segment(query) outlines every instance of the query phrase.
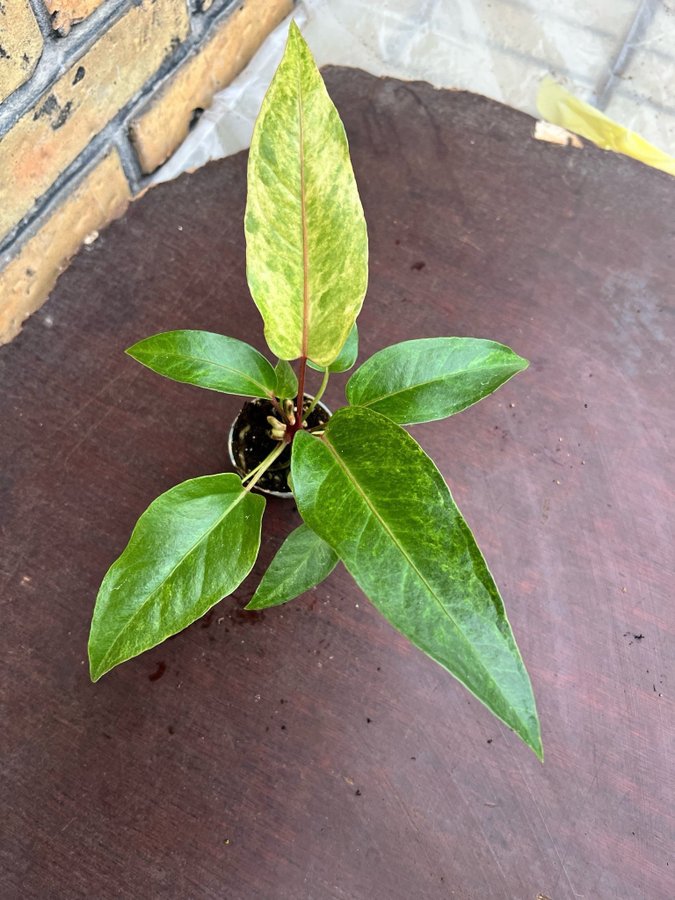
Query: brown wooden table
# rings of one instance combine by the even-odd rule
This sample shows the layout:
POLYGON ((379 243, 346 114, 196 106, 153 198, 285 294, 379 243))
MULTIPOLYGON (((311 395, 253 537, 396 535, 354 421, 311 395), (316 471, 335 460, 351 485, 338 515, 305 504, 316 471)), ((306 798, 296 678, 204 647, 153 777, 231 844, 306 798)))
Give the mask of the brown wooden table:
MULTIPOLYGON (((176 638, 90 685, 85 664, 87 629, 98 583, 143 509, 157 494, 187 477, 226 470, 225 440, 239 401, 162 380, 123 355, 125 346, 156 331, 184 327, 218 330, 263 346, 259 317, 248 297, 244 269, 245 154, 151 191, 75 260, 46 306, 0 354, 3 769, 1 898, 226 898, 230 900, 413 900, 417 898, 670 900, 675 894, 673 754, 674 631, 672 510, 675 181, 640 164, 593 149, 564 149, 535 142, 530 118, 482 98, 331 69, 328 84, 345 120, 369 224, 372 280, 361 319, 361 359, 390 342, 421 336, 470 335, 502 340, 533 361, 530 369, 492 397, 447 422, 413 429, 443 469, 501 587, 539 699, 546 753, 544 766, 450 677, 393 631, 360 594, 343 569, 298 602, 257 615, 241 611, 267 562, 298 517, 291 503, 269 501, 260 563, 235 596, 176 638)), ((342 378, 334 378, 327 401, 340 406, 342 378)))

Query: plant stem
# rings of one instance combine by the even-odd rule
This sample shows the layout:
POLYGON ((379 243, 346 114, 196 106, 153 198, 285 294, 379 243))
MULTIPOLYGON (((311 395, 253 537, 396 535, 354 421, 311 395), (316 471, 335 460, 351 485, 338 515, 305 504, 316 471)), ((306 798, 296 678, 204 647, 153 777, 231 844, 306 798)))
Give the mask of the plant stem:
POLYGON ((246 492, 250 491, 257 482, 282 452, 286 447, 285 442, 280 442, 264 460, 242 479, 242 484, 251 479, 245 489, 246 492))
MULTIPOLYGON (((253 469, 242 477, 242 483, 246 482, 259 472, 259 471, 266 463, 269 456, 268 456, 253 469)), ((276 445, 274 449, 276 450, 276 445)))
POLYGON ((292 435, 302 428, 304 401, 304 391, 307 357, 303 355, 300 359, 300 364, 298 382, 298 394, 296 402, 296 421, 293 427, 292 435))
POLYGON ((322 397, 326 389, 330 374, 328 368, 324 372, 323 378, 319 389, 307 410, 305 418, 308 419, 311 414, 322 397))
POLYGON ((271 403, 276 410, 281 416, 283 420, 285 420, 285 416, 281 405, 278 400, 274 394, 269 394, 268 398, 271 403))

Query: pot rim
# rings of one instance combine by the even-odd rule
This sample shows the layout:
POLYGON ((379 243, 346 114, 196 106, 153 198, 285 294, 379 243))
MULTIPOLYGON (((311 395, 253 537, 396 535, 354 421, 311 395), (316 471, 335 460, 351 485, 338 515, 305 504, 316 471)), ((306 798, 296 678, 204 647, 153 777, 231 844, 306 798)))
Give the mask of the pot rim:
MULTIPOLYGON (((227 443, 228 453, 231 463, 237 473, 241 476, 242 472, 234 456, 232 444, 235 424, 243 406, 242 406, 230 426, 227 443)), ((257 492, 282 499, 289 499, 294 497, 293 491, 284 492, 267 489, 260 487, 257 484, 251 489, 257 492)), ((331 417, 332 412, 323 401, 319 400, 316 406, 321 408, 331 417)), ((264 400, 267 398, 257 397, 249 398, 245 402, 254 402, 257 400, 264 400)), ((314 400, 314 396, 305 392, 304 399, 314 400)))

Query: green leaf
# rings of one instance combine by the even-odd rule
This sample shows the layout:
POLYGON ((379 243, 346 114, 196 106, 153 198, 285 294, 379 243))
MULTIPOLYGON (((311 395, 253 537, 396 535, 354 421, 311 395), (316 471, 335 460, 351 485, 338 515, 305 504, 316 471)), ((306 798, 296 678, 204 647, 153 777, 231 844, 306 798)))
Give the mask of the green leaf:
POLYGON ((539 725, 531 685, 496 587, 483 558, 438 469, 408 433, 388 419, 368 409, 346 407, 334 413, 321 439, 300 431, 293 441, 292 470, 297 507, 306 523, 331 545, 369 599, 398 630, 455 676, 500 719, 510 727, 541 757, 542 752, 539 725))
POLYGON ((173 380, 225 393, 251 397, 268 397, 273 395, 276 385, 275 371, 267 359, 250 345, 239 340, 210 332, 191 330, 177 330, 154 335, 135 344, 125 352, 150 369, 173 380))
POLYGON ((116 665, 141 653, 188 626, 224 597, 236 589, 252 568, 259 550, 261 522, 265 501, 263 497, 245 492, 238 477, 232 473, 195 478, 180 484, 158 497, 141 516, 126 548, 107 573, 99 590, 93 617, 89 642, 90 676, 94 682, 116 665))
MULTIPOLYGON (((334 373, 338 373, 346 371, 351 368, 354 364, 358 355, 359 342, 358 337, 358 329, 355 322, 346 342, 335 360, 327 367, 329 372, 334 373)), ((308 359, 308 366, 318 371, 325 371, 325 367, 320 367, 308 359)))
POLYGON ((295 598, 321 582, 332 572, 338 561, 338 557, 328 544, 303 523, 289 535, 281 546, 264 575, 252 599, 245 608, 249 610, 257 610, 282 604, 295 598))
POLYGON ((324 368, 334 361, 344 344, 360 310, 367 285, 367 237, 365 221, 353 173, 344 128, 310 52, 296 25, 292 23, 283 57, 266 94, 254 129, 248 161, 248 189, 245 225, 247 248, 247 276, 251 294, 263 317, 268 345, 278 357, 289 360, 305 355, 324 368))
POLYGON ((276 381, 276 386, 275 393, 278 398, 283 399, 293 399, 297 396, 298 390, 298 380, 294 370, 288 361, 280 359, 275 367, 276 381))
POLYGON ((388 347, 374 354, 349 379, 345 390, 350 405, 367 407, 384 415, 398 424, 413 424, 440 419, 463 410, 494 391, 518 372, 527 368, 528 362, 503 345, 492 341, 472 338, 443 337, 408 341, 388 347))

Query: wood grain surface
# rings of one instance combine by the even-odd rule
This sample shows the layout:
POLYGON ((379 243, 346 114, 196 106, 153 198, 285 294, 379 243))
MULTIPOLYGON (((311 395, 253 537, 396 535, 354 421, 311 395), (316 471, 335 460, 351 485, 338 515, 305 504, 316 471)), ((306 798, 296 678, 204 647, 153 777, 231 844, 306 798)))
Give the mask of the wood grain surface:
MULTIPOLYGON (((360 324, 362 359, 390 342, 435 335, 479 336, 505 342, 532 361, 531 368, 484 402, 446 421, 412 429, 448 480, 500 585, 538 697, 546 754, 544 766, 443 670, 407 644, 369 605, 342 568, 298 602, 259 614, 242 612, 266 564, 299 517, 290 502, 269 500, 260 561, 238 592, 185 632, 92 685, 84 665, 89 621, 97 586, 142 511, 156 495, 188 477, 227 470, 226 437, 239 400, 160 379, 124 355, 123 348, 156 331, 187 327, 216 330, 264 347, 259 317, 247 294, 244 259, 245 154, 218 163, 149 192, 74 261, 48 303, 0 353, 0 599, 2 603, 2 854, 1 898, 225 898, 233 900, 409 900, 417 898, 670 900, 675 894, 674 827, 673 393, 675 180, 595 148, 567 149, 535 142, 530 118, 480 97, 332 69, 327 82, 346 124, 369 226, 372 277, 360 324)), ((344 376, 332 378, 326 402, 341 406, 344 376)))

